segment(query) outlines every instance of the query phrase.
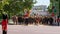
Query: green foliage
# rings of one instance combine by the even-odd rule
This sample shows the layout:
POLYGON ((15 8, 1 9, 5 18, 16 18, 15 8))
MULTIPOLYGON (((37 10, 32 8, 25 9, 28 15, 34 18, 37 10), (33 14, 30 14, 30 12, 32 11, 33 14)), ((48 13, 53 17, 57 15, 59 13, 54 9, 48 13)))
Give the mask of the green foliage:
POLYGON ((5 4, 3 7, 4 11, 9 11, 10 8, 8 4, 5 4))
POLYGON ((54 0, 57 1, 59 0, 54 0))
POLYGON ((8 11, 12 13, 19 13, 20 11, 24 11, 24 9, 28 9, 27 10, 29 9, 29 11, 32 7, 34 3, 33 1, 35 0, 23 0, 25 1, 21 0, 9 0, 5 2, 3 3, 5 3, 3 7, 4 11, 8 11), (6 4, 6 2, 7 2, 7 3, 6 4))
POLYGON ((2 2, 0 2, 0 11, 2 8, 2 2))
POLYGON ((48 9, 49 13, 52 13, 52 9, 48 9))
POLYGON ((32 5, 33 7, 36 2, 36 0, 2 0, 2 2, 0 2, 0 11, 2 8, 3 11, 1 12, 8 12, 6 13, 10 16, 14 14, 19 14, 23 15, 24 13, 24 11, 25 9, 30 10, 32 7, 32 5))
POLYGON ((57 11, 55 7, 54 11, 55 15, 57 11))

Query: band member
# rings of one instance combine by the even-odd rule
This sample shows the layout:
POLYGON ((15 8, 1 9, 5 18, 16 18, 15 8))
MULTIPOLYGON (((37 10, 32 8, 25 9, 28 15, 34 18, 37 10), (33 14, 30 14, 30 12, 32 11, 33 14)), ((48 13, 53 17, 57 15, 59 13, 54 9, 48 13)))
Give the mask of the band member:
POLYGON ((3 19, 2 22, 2 34, 7 34, 7 26, 8 21, 7 17, 8 19, 7 14, 2 14, 3 19))

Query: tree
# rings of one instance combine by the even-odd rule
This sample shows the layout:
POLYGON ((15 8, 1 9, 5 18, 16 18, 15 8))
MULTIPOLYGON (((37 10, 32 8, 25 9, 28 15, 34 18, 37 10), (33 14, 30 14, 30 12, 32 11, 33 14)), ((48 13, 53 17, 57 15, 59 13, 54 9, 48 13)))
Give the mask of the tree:
POLYGON ((52 13, 52 3, 50 3, 50 4, 47 9, 48 9, 49 13, 52 13))
POLYGON ((0 19, 2 18, 2 14, 1 16, 2 12, 2 0, 0 0, 0 19))
POLYGON ((2 2, 0 2, 0 11, 2 8, 2 2))
POLYGON ((25 0, 23 3, 23 10, 25 10, 25 8, 28 12, 28 14, 30 14, 29 10, 31 10, 31 9, 34 5, 36 2, 36 0, 35 1, 34 3, 34 0, 25 0))
POLYGON ((35 2, 33 1, 35 0, 4 0, 3 3, 3 10, 9 14, 18 14, 22 13, 23 14, 25 9, 27 9, 29 11, 31 9, 35 2))

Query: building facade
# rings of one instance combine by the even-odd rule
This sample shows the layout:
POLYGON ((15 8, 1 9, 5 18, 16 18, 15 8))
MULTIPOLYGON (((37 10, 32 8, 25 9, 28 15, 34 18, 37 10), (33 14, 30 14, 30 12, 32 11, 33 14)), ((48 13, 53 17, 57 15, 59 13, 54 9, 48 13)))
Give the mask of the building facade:
POLYGON ((36 14, 35 15, 43 16, 47 16, 48 14, 47 10, 47 6, 45 5, 41 5, 39 6, 34 6, 32 9, 30 14, 32 15, 36 14))

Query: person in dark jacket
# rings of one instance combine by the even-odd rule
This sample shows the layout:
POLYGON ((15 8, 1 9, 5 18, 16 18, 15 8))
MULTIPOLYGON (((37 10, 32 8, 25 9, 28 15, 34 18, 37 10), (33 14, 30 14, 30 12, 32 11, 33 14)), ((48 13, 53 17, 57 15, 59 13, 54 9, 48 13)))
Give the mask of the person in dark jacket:
POLYGON ((47 20, 49 20, 51 26, 53 23, 53 18, 51 17, 47 20))
POLYGON ((19 16, 18 18, 18 22, 19 24, 23 24, 24 20, 23 18, 19 16))
POLYGON ((7 34, 7 25, 8 21, 7 17, 8 19, 7 14, 2 14, 3 19, 2 22, 2 29, 3 33, 2 31, 3 34, 7 34))
POLYGON ((59 21, 60 23, 59 15, 57 18, 58 25, 59 27, 59 21))
POLYGON ((48 17, 45 17, 45 23, 48 24, 48 17))

